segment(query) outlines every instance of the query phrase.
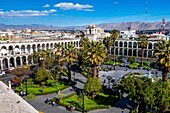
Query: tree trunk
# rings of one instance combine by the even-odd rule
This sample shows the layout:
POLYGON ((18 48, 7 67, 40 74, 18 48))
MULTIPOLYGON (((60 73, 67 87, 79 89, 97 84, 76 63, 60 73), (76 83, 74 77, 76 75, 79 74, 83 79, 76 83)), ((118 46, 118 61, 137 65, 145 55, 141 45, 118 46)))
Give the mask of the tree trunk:
POLYGON ((68 64, 67 68, 68 70, 68 80, 71 81, 71 64, 68 64))
POLYGON ((142 53, 141 64, 143 67, 144 57, 144 48, 142 48, 142 53))
POLYGON ((41 64, 42 69, 45 69, 44 60, 43 61, 42 59, 41 64))
POLYGON ((168 69, 165 67, 164 66, 162 73, 162 81, 167 81, 168 79, 168 69))
POLYGON ((93 71, 93 77, 96 78, 97 78, 96 74, 96 70, 97 66, 95 65, 94 64, 93 71))

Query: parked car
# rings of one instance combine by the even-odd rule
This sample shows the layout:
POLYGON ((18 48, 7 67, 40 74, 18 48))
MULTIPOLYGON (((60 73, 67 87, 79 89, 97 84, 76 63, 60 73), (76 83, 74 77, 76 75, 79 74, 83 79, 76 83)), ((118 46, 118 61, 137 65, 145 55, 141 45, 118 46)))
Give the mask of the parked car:
POLYGON ((0 71, 0 76, 1 76, 5 75, 5 71, 0 71))

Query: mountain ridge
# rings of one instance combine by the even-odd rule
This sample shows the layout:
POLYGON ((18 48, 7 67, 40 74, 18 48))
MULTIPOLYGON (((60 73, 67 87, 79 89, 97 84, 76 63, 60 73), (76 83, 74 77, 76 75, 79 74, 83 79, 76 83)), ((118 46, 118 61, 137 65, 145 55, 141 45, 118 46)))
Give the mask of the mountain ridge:
MULTIPOLYGON (((131 29, 136 30, 150 30, 161 29, 162 23, 160 22, 149 22, 151 23, 147 22, 120 22, 118 23, 107 23, 97 24, 98 27, 100 27, 105 30, 110 30, 114 29, 121 30, 125 30, 129 27, 131 27, 131 29)), ((60 29, 65 30, 85 30, 85 29, 87 25, 85 26, 70 26, 62 27, 49 25, 37 24, 32 24, 16 25, 9 25, 1 23, 0 24, 0 29, 2 30, 9 29, 13 29, 22 30, 28 28, 35 30, 62 30, 60 29)), ((170 28, 170 22, 166 22, 165 29, 169 30, 170 28)))

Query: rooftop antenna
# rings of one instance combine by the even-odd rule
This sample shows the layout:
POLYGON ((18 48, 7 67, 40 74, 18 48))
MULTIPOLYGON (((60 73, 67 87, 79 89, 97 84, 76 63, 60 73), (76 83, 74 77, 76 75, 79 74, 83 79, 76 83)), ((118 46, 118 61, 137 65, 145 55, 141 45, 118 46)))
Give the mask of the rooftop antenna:
MULTIPOLYGON (((148 0, 146 0, 145 9, 145 22, 147 22, 148 14, 148 0)), ((144 34, 146 34, 145 29, 146 31, 145 25, 144 27, 144 34)))
POLYGON ((146 0, 146 2, 145 9, 146 7, 145 12, 145 21, 147 21, 148 15, 148 0, 146 0))

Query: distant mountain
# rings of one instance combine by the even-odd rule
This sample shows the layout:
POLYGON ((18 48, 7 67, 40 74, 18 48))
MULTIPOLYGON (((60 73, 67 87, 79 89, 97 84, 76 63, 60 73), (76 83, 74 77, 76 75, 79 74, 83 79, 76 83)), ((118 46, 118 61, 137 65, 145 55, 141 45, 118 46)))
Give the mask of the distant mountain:
MULTIPOLYGON (((123 30, 128 29, 126 28, 131 27, 131 29, 138 30, 150 30, 161 29, 161 22, 145 23, 147 22, 121 22, 119 23, 106 23, 96 25, 106 30, 113 30, 111 29, 123 30)), ((20 29, 20 30, 28 28, 35 30, 62 30, 60 29, 67 30, 83 30, 87 27, 85 26, 69 26, 63 27, 53 26, 37 24, 23 25, 12 25, 0 24, 0 28, 1 30, 10 29, 20 29)), ((166 29, 170 30, 170 22, 166 22, 165 29, 166 29)))

